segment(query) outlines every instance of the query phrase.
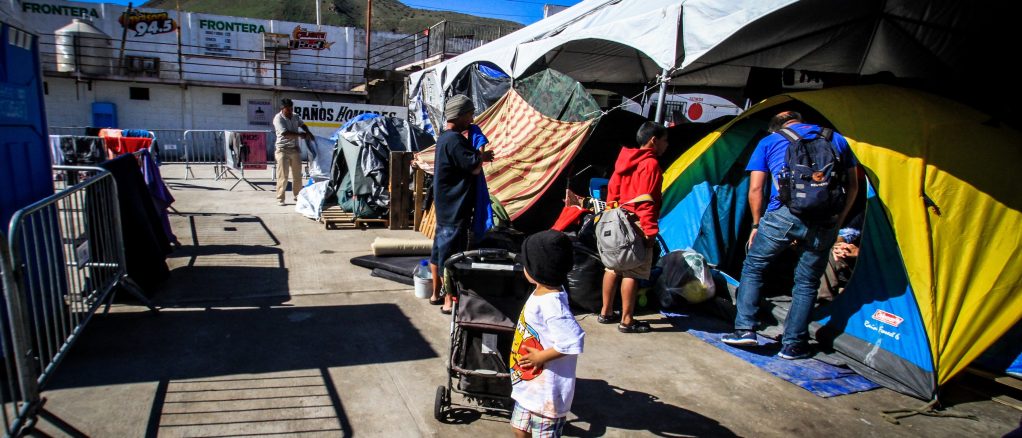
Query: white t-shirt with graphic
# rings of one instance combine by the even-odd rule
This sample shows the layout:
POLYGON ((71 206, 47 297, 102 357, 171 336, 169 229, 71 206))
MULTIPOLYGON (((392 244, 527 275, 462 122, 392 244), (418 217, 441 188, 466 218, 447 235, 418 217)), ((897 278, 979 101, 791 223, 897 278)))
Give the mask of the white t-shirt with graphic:
POLYGON ((569 307, 567 293, 562 291, 538 296, 533 294, 527 301, 519 318, 511 351, 510 369, 513 388, 511 397, 524 408, 535 414, 550 418, 565 417, 570 410, 575 390, 577 357, 582 353, 585 333, 575 319, 569 307), (541 368, 524 369, 518 365, 519 358, 528 352, 526 346, 540 350, 551 347, 566 356, 548 362, 541 368))

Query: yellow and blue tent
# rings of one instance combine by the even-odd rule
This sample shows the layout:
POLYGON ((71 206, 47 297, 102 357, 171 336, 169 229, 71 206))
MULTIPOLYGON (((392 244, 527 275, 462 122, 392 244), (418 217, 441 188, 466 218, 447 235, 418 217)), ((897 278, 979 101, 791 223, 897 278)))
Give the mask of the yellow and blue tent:
POLYGON ((970 364, 1022 318, 1022 245, 1022 193, 1015 169, 1022 163, 1022 134, 963 104, 925 93, 889 86, 845 87, 780 95, 767 99, 695 144, 666 170, 661 228, 670 249, 692 247, 707 255, 712 263, 741 262, 748 221, 746 160, 765 130, 768 119, 780 109, 802 109, 808 121, 832 126, 845 136, 866 172, 869 183, 860 257, 845 292, 814 316, 817 337, 832 339, 834 348, 850 358, 855 369, 880 384, 923 399, 935 399, 938 388, 970 364))

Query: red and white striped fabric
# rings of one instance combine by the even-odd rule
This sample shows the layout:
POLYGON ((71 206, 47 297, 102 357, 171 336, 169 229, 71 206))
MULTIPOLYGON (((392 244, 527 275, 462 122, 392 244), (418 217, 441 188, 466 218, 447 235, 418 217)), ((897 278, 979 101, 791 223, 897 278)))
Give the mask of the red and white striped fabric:
MULTIPOLYGON (((490 194, 498 198, 513 221, 534 204, 577 154, 591 130, 594 120, 582 122, 565 122, 547 117, 534 109, 512 88, 498 101, 477 118, 475 123, 479 126, 490 141, 486 148, 494 152, 494 161, 485 165, 484 169, 490 194)), ((432 174, 436 150, 432 147, 416 154, 415 165, 432 174)))

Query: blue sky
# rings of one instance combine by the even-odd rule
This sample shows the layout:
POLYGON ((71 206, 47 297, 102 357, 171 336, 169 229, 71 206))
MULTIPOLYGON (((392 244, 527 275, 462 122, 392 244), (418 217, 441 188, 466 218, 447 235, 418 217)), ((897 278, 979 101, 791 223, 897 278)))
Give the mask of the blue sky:
MULTIPOLYGON (((542 17, 544 4, 570 6, 578 3, 582 0, 552 0, 548 1, 540 0, 399 0, 403 3, 411 7, 423 9, 451 11, 518 22, 526 25, 539 21, 542 17)), ((128 0, 113 0, 103 1, 79 0, 94 3, 110 3, 126 5, 128 0)), ((139 5, 145 1, 134 1, 135 6, 139 5)))
POLYGON ((539 0, 443 0, 399 0, 404 4, 414 8, 437 10, 445 10, 518 22, 524 24, 531 24, 542 19, 544 4, 571 6, 580 2, 581 0, 553 0, 547 1, 539 0))

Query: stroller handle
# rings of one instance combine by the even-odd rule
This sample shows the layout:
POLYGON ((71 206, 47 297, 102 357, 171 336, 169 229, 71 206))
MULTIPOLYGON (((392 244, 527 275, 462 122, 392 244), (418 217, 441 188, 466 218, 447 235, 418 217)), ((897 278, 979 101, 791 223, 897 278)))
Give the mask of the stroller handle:
POLYGON ((466 258, 472 257, 489 258, 501 258, 514 260, 517 254, 503 249, 487 248, 482 249, 466 251, 451 256, 444 264, 444 269, 453 269, 454 265, 455 264, 466 258))

